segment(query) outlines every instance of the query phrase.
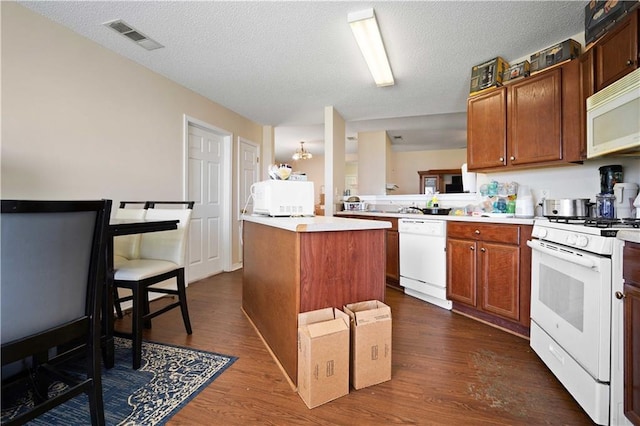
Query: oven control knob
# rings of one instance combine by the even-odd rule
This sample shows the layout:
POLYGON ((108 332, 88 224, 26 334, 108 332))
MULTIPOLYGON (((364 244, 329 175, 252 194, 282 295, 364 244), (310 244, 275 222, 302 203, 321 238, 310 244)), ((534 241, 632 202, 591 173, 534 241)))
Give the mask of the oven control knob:
POLYGON ((580 236, 578 236, 576 244, 579 247, 585 247, 588 245, 589 241, 587 237, 582 235, 580 236))
POLYGON ((548 233, 546 229, 539 229, 535 230, 537 231, 534 236, 539 238, 543 238, 547 236, 548 233))
POLYGON ((578 238, 575 234, 569 234, 566 239, 567 244, 571 245, 575 245, 578 238))

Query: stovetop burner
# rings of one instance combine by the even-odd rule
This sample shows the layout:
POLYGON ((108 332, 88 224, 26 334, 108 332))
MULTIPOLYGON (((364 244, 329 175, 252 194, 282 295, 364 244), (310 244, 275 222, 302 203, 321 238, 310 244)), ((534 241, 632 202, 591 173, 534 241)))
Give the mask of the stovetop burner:
POLYGON ((547 219, 551 222, 566 224, 581 225, 589 227, 602 228, 640 228, 640 218, 619 218, 615 219, 603 218, 568 217, 567 217, 548 217, 547 219))

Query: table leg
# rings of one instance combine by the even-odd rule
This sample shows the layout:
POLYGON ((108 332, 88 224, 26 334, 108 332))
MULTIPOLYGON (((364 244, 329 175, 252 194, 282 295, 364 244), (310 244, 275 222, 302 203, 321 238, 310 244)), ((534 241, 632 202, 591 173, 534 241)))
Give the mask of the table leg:
POLYGON ((107 246, 105 260, 105 276, 103 292, 102 325, 102 351, 105 368, 112 368, 115 363, 115 348, 113 335, 114 321, 113 308, 114 304, 113 293, 113 282, 114 278, 113 261, 113 236, 109 236, 107 240, 107 246))

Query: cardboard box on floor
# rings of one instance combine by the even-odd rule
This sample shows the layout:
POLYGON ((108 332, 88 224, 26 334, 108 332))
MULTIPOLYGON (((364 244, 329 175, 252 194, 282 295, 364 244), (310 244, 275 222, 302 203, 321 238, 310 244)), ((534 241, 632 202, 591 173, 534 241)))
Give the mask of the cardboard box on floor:
POLYGON ((355 390, 387 381, 391 379, 391 359, 392 327, 390 307, 379 301, 373 300, 345 305, 344 310, 350 317, 351 343, 351 358, 350 371, 351 383, 355 390))
POLYGON ((298 314, 298 393, 310 409, 345 395, 349 393, 349 317, 342 311, 332 308, 327 308, 298 314))

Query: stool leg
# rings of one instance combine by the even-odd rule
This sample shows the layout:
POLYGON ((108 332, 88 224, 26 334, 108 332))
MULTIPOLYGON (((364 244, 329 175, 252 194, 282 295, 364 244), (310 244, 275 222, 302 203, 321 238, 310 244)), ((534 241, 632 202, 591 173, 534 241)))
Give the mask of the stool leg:
POLYGON ((136 283, 132 287, 133 296, 132 317, 132 341, 133 363, 133 369, 139 369, 141 364, 142 340, 144 295, 144 291, 141 291, 141 283, 136 283))
POLYGON ((116 311, 117 316, 120 320, 121 319, 123 318, 123 314, 120 303, 119 298, 118 290, 116 286, 113 286, 113 290, 114 304, 116 311))
POLYGON ((192 334, 192 330, 188 312, 186 290, 185 283, 184 270, 183 268, 178 271, 177 282, 178 297, 179 297, 181 311, 185 328, 188 335, 192 334))

